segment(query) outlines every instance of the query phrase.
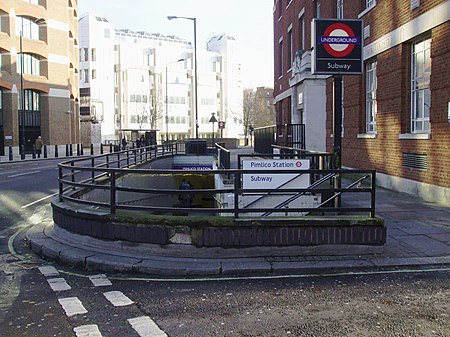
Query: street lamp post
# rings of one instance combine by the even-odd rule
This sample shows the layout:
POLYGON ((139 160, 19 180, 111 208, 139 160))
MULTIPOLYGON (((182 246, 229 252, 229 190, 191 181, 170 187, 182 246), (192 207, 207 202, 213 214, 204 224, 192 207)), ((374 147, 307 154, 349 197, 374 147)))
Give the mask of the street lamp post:
POLYGON ((168 103, 168 66, 172 64, 180 62, 185 61, 184 57, 175 61, 167 63, 165 67, 165 90, 166 88, 165 97, 165 106, 166 114, 165 118, 166 130, 166 143, 169 139, 169 135, 168 126, 169 122, 168 103))
POLYGON ((212 146, 214 149, 214 141, 215 127, 215 123, 218 122, 218 121, 215 116, 215 113, 213 112, 211 113, 211 117, 209 121, 211 124, 212 122, 212 146))
POLYGON ((194 94, 194 98, 195 120, 195 138, 198 139, 198 132, 199 128, 198 119, 198 108, 197 91, 198 87, 197 82, 197 56, 196 35, 196 18, 194 17, 169 16, 168 16, 167 17, 168 20, 177 19, 183 19, 192 20, 194 24, 194 90, 195 90, 194 94))
MULTIPOLYGON (((19 39, 20 45, 19 45, 21 61, 20 74, 20 81, 21 91, 20 89, 21 97, 21 106, 22 112, 19 116, 19 124, 21 127, 22 134, 20 138, 21 138, 22 144, 19 143, 20 147, 21 159, 25 159, 25 143, 26 139, 25 134, 25 93, 23 77, 24 69, 24 64, 23 43, 24 19, 25 18, 21 17, 21 29, 19 39)), ((46 24, 45 20, 41 18, 37 19, 33 22, 39 26, 46 24)))

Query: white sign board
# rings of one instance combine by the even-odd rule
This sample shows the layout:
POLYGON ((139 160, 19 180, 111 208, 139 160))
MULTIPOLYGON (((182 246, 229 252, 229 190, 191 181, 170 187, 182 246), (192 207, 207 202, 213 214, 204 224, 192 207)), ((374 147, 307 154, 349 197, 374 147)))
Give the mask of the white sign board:
POLYGON ((271 171, 266 173, 251 173, 243 175, 243 188, 254 189, 275 189, 280 187, 283 188, 308 188, 310 184, 310 178, 309 174, 301 174, 301 170, 306 170, 310 168, 310 164, 309 160, 288 159, 269 159, 265 160, 243 160, 243 169, 254 170, 258 170, 271 171), (270 172, 277 171, 284 171, 286 170, 298 170, 300 174, 290 173, 285 174, 279 173, 275 174, 270 172))

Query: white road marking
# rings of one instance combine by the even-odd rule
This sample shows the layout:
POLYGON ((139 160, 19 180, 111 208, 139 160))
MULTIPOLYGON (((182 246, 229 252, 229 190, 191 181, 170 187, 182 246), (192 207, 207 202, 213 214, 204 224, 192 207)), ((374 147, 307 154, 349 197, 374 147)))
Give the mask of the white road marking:
POLYGON ((134 302, 132 301, 120 291, 109 291, 111 292, 107 292, 103 293, 107 300, 111 302, 112 305, 116 307, 119 306, 125 306, 133 304, 134 302))
POLYGON ((38 268, 41 273, 46 277, 54 276, 58 276, 59 274, 55 267, 51 266, 43 266, 38 268))
POLYGON ((159 328, 153 320, 148 316, 142 316, 136 318, 128 319, 128 321, 131 325, 134 330, 142 337, 167 337, 167 334, 159 328))
POLYGON ((30 172, 26 172, 18 174, 7 176, 9 178, 17 177, 22 176, 29 175, 37 173, 39 173, 42 171, 32 171, 30 172))
POLYGON ((82 304, 80 300, 76 297, 72 297, 68 298, 62 298, 58 299, 58 300, 65 312, 68 317, 73 316, 79 314, 83 314, 87 313, 87 311, 82 304))
POLYGON ((5 172, 0 172, 0 175, 4 175, 14 173, 17 171, 7 171, 5 172))
POLYGON ((47 279, 48 282, 53 291, 57 292, 60 291, 70 290, 71 288, 71 286, 67 284, 66 280, 63 278, 55 278, 51 279, 47 279))
POLYGON ((91 325, 85 325, 77 327, 76 327, 73 329, 77 337, 102 337, 102 335, 99 330, 97 325, 93 324, 91 325))
POLYGON ((93 275, 89 276, 90 281, 92 282, 94 286, 98 287, 103 286, 110 286, 112 285, 111 281, 107 278, 105 274, 99 274, 97 275, 93 275))
POLYGON ((59 194, 59 192, 57 192, 42 198, 30 203, 25 205, 21 207, 23 209, 38 203, 46 199, 50 198, 59 194))

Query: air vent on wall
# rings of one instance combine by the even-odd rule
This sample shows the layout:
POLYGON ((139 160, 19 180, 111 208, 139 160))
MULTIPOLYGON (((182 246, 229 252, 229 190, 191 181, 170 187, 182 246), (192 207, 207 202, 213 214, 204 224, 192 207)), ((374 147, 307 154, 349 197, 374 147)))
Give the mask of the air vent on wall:
POLYGON ((407 153, 403 153, 403 159, 402 166, 410 168, 423 170, 427 170, 428 165, 427 160, 427 155, 417 154, 407 153))

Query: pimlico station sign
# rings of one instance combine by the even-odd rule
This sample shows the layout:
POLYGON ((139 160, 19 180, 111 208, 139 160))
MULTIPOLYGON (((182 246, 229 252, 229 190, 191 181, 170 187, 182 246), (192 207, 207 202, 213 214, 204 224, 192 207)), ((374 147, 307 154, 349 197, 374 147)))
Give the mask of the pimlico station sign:
POLYGON ((312 54, 312 74, 326 74, 330 75, 337 74, 343 75, 348 74, 361 74, 363 71, 363 35, 362 20, 323 19, 313 19, 312 26, 312 41, 313 47, 312 54))

